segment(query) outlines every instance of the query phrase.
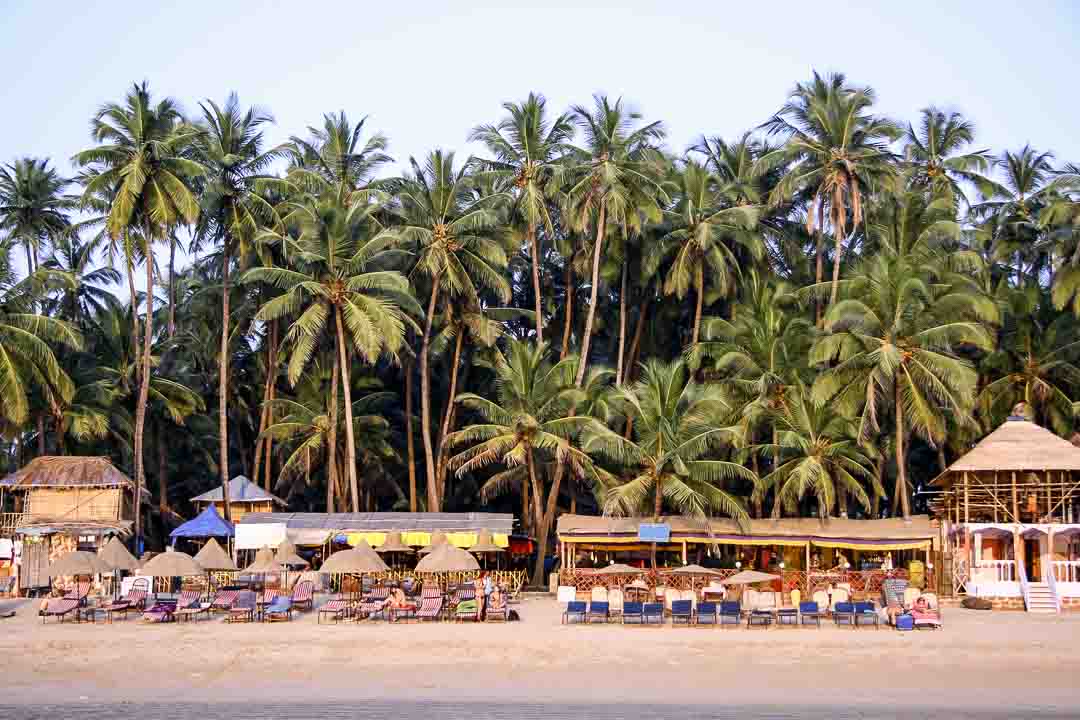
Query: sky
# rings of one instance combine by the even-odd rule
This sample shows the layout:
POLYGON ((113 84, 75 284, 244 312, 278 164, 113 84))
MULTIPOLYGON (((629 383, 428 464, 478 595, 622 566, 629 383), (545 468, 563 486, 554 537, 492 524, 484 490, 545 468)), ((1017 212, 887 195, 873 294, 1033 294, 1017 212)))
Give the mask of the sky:
POLYGON ((131 83, 147 79, 155 96, 172 96, 191 114, 205 97, 220 101, 235 90, 243 103, 269 108, 277 123, 266 132, 272 145, 321 122, 323 113, 341 110, 390 136, 390 152, 400 164, 437 147, 478 153, 464 141, 472 126, 499 120, 502 104, 541 91, 555 110, 590 102, 594 92, 623 97, 651 120, 665 121, 671 151, 681 151, 703 133, 733 138, 763 122, 781 106, 794 83, 808 79, 813 71, 843 71, 852 83, 875 88, 879 112, 906 123, 928 104, 961 111, 976 124, 976 145, 997 151, 1031 145, 1053 151, 1059 161, 1080 162, 1080 97, 1074 89, 1080 62, 1080 2, 837 2, 829 3, 620 2, 609 4, 547 2, 539 5, 412 2, 287 3, 186 0, 182 3, 27 2, 0 0, 0 66, 6 70, 0 89, 0 164, 25 155, 48 156, 63 173, 73 172, 70 156, 92 145, 88 122, 101 103, 121 100, 131 83))

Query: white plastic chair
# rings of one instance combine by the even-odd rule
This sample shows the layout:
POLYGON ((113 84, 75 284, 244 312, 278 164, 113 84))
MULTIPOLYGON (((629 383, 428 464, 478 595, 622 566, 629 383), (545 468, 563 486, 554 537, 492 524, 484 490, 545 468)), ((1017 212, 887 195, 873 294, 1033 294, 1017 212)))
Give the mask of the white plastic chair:
POLYGON ((819 612, 825 610, 829 605, 829 598, 828 593, 822 590, 818 590, 812 594, 812 600, 817 604, 819 612))
POLYGON ((614 588, 608 591, 607 598, 609 605, 610 612, 620 614, 622 613, 624 604, 624 595, 622 590, 618 588, 614 588))
POLYGON ((606 587, 598 586, 592 589, 590 598, 592 602, 604 602, 608 601, 608 590, 606 587))

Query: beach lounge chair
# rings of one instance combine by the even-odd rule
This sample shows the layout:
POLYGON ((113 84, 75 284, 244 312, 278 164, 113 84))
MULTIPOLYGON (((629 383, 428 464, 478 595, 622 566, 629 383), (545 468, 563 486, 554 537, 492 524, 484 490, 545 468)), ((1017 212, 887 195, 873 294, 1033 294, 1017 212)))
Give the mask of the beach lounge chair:
POLYGON ((421 621, 428 620, 437 620, 442 612, 443 601, 441 595, 430 597, 421 597, 420 605, 416 613, 416 618, 421 621))
POLYGON ((823 613, 818 604, 814 600, 801 602, 799 606, 799 621, 801 625, 807 625, 813 623, 819 630, 821 626, 821 620, 823 613))
POLYGON ((409 601, 402 607, 390 608, 388 620, 391 622, 398 622, 418 619, 417 612, 417 604, 413 601, 409 601))
POLYGON ((913 618, 913 622, 915 630, 922 629, 939 630, 943 628, 940 611, 935 610, 931 610, 923 613, 917 613, 913 612, 910 616, 913 618))
POLYGON ((220 591, 214 595, 211 605, 211 611, 230 611, 240 591, 230 590, 228 591, 220 591))
POLYGON ((62 623, 67 615, 77 611, 79 604, 79 600, 74 597, 65 597, 61 598, 49 600, 41 614, 43 625, 49 617, 56 618, 58 622, 62 623))
POLYGON ((293 603, 291 597, 277 596, 264 608, 261 619, 265 622, 286 621, 291 621, 293 603))
POLYGON ((175 618, 179 621, 191 620, 204 613, 209 614, 210 604, 201 602, 201 591, 183 591, 178 601, 175 613, 175 618))
POLYGON ((629 602, 624 602, 621 620, 623 624, 641 624, 644 622, 643 609, 643 603, 634 601, 629 602))
POLYGON ((562 624, 580 623, 585 622, 587 613, 587 604, 583 601, 569 601, 562 616, 562 624))
POLYGON ((386 586, 374 588, 361 602, 359 608, 360 617, 365 618, 380 613, 386 600, 389 598, 390 588, 386 586))
POLYGON ((107 622, 112 622, 116 614, 120 614, 126 619, 128 613, 133 611, 137 612, 144 607, 147 595, 146 590, 140 590, 132 589, 123 597, 111 603, 105 605, 100 608, 105 614, 107 622))
POLYGON ((148 623, 166 623, 173 622, 175 618, 176 604, 172 602, 164 602, 158 601, 144 611, 141 617, 142 621, 148 623))
POLYGON ((254 621, 257 610, 257 597, 256 592, 249 590, 239 591, 234 601, 229 609, 229 616, 225 619, 229 622, 250 622, 254 621))
POLYGON ((589 603, 586 621, 591 624, 598 621, 605 623, 609 621, 610 617, 610 610, 608 601, 594 601, 589 603))
POLYGON ((856 626, 863 624, 873 624, 876 629, 880 629, 880 619, 872 601, 854 602, 854 622, 856 626))
POLYGON ((849 624, 852 628, 856 627, 855 618, 855 607, 854 603, 848 602, 839 602, 835 604, 833 612, 833 618, 836 625, 849 624))
POLYGON ((73 599, 77 601, 79 606, 85 605, 88 594, 91 586, 89 582, 81 581, 67 593, 63 597, 63 599, 73 599))
POLYGON ((469 621, 479 621, 480 617, 479 602, 474 599, 460 601, 454 609, 453 616, 454 620, 458 622, 469 621))
POLYGON ((850 602, 849 594, 847 590, 838 587, 831 592, 831 599, 832 605, 831 609, 835 612, 838 604, 850 602))
POLYGON ((323 616, 326 615, 334 618, 335 623, 348 614, 349 604, 347 600, 338 597, 330 600, 318 609, 317 623, 321 624, 323 616))
POLYGON ((694 621, 695 625, 718 625, 718 603, 710 601, 706 602, 698 602, 694 617, 694 621))
POLYGON ((313 606, 314 583, 309 580, 305 580, 296 584, 293 589, 291 597, 293 607, 298 610, 303 609, 311 610, 313 606))
POLYGON ((673 600, 671 609, 672 627, 683 622, 688 627, 690 626, 693 614, 693 603, 689 600, 673 600))
POLYGON ((509 604, 504 600, 502 607, 498 609, 486 608, 484 618, 486 622, 509 622, 510 612, 509 604))
POLYGON ((646 625, 654 624, 659 626, 663 625, 664 617, 664 603, 656 602, 654 603, 645 603, 643 606, 643 623, 646 625))
POLYGON ((721 626, 726 625, 731 625, 738 626, 741 621, 741 607, 739 601, 722 601, 720 604, 719 623, 721 626))

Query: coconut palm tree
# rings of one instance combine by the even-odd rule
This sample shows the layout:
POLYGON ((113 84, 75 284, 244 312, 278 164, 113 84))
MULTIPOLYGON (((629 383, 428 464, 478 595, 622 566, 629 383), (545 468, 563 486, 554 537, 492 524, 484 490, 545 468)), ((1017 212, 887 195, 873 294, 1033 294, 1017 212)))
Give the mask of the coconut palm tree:
POLYGON ((862 485, 869 484, 875 497, 885 495, 873 471, 873 464, 867 453, 858 446, 856 424, 825 403, 814 400, 810 391, 799 381, 792 392, 788 393, 783 404, 774 415, 775 430, 773 442, 757 445, 755 449, 763 453, 771 453, 779 460, 770 473, 763 477, 755 490, 755 495, 760 498, 771 488, 775 493, 773 517, 780 517, 780 507, 796 514, 798 503, 809 493, 816 497, 819 514, 823 519, 829 517, 841 493, 854 497, 866 512, 871 508, 870 497, 862 485))
POLYGON ((691 344, 698 342, 707 280, 721 298, 729 296, 735 288, 737 277, 740 273, 739 264, 731 245, 740 244, 754 258, 760 259, 765 252, 760 237, 751 232, 757 222, 758 208, 744 204, 725 208, 714 189, 716 184, 705 167, 689 159, 676 174, 676 205, 666 213, 671 230, 656 242, 645 246, 642 272, 646 275, 654 274, 661 265, 671 261, 663 286, 664 295, 676 295, 681 301, 692 286, 696 299, 691 336, 691 344))
POLYGON ((98 314, 104 311, 108 302, 116 298, 106 287, 121 282, 121 274, 110 266, 97 266, 92 243, 82 242, 76 234, 66 233, 54 238, 51 256, 41 265, 46 269, 63 273, 70 279, 54 302, 45 303, 47 314, 64 318, 78 327, 83 328, 98 314))
POLYGON ((863 223, 864 195, 881 187, 896 173, 895 156, 888 145, 900 135, 900 129, 889 120, 869 113, 877 96, 871 88, 848 86, 844 74, 832 74, 824 78, 816 72, 810 82, 797 84, 783 107, 764 127, 785 137, 785 145, 762 159, 767 164, 783 161, 790 164, 789 170, 773 191, 772 203, 779 204, 800 191, 810 197, 806 222, 807 231, 811 232, 816 225, 818 234, 817 283, 822 281, 821 239, 824 232, 826 206, 835 241, 829 305, 836 303, 844 240, 848 235, 848 216, 850 212, 853 232, 863 223))
POLYGON ((480 421, 448 435, 447 447, 471 446, 450 458, 447 466, 459 476, 493 465, 502 465, 505 469, 491 477, 480 490, 483 497, 491 496, 526 480, 531 489, 533 520, 538 549, 532 582, 542 583, 547 544, 559 491, 559 480, 552 483, 545 495, 538 472, 540 456, 566 464, 574 476, 599 480, 606 476, 578 446, 578 440, 583 429, 595 421, 589 416, 575 414, 574 408, 585 400, 581 391, 575 389, 573 380, 576 357, 551 364, 547 358, 547 347, 509 337, 504 353, 496 357, 495 399, 471 393, 459 395, 456 402, 479 415, 480 421))
MULTIPOLYGON (((205 169, 204 184, 201 194, 201 214, 192 240, 195 248, 205 243, 221 247, 222 300, 221 305, 221 335, 219 357, 219 467, 224 491, 228 497, 230 474, 228 457, 228 368, 230 332, 230 273, 233 257, 249 255, 255 237, 260 228, 273 224, 276 216, 273 208, 255 187, 277 154, 264 152, 262 126, 273 121, 268 112, 258 108, 241 109, 236 93, 231 93, 222 107, 210 99, 200 104, 202 122, 197 147, 198 158, 205 169)), ((225 503, 225 520, 231 520, 229 505, 225 503)), ((170 286, 170 303, 174 294, 170 286)))
MULTIPOLYGON (((633 417, 633 433, 629 439, 596 421, 587 430, 583 450, 625 468, 626 475, 608 483, 603 494, 604 514, 631 515, 649 511, 657 522, 666 506, 676 513, 704 518, 707 512, 717 512, 734 518, 743 526, 749 518, 740 500, 726 489, 725 484, 737 479, 755 482, 755 476, 740 464, 715 458, 721 450, 730 447, 738 432, 719 423, 731 409, 722 399, 719 387, 699 384, 693 380, 683 360, 668 363, 650 360, 643 363, 641 379, 633 385, 617 388, 615 397, 624 403, 629 417, 633 417)), ((655 568, 655 544, 652 562, 655 568)))
POLYGON ((918 129, 909 123, 904 134, 904 158, 909 174, 909 181, 913 187, 928 190, 934 195, 968 203, 962 184, 971 183, 985 199, 1001 192, 999 186, 985 175, 992 169, 994 162, 987 150, 964 151, 974 141, 975 127, 958 112, 947 113, 935 107, 921 109, 918 129))
POLYGON ((349 355, 354 349, 366 363, 375 363, 384 353, 395 359, 403 346, 406 327, 413 324, 408 313, 419 315, 421 310, 409 291, 407 279, 397 271, 381 269, 393 255, 394 236, 386 232, 378 217, 386 202, 378 193, 357 192, 350 195, 351 205, 343 205, 336 190, 317 198, 307 194, 282 204, 282 227, 298 229, 297 237, 267 229, 260 232, 258 241, 282 247, 283 256, 290 258, 291 267, 257 267, 246 271, 243 282, 265 282, 285 292, 264 304, 254 318, 265 323, 290 316, 295 317, 284 338, 291 351, 288 367, 288 381, 295 386, 322 341, 332 336, 345 407, 346 461, 354 512, 360 511, 353 426, 349 355))
POLYGON ((54 168, 50 168, 48 159, 24 157, 0 168, 0 230, 6 231, 8 237, 22 244, 26 254, 27 273, 31 273, 37 268, 39 252, 69 230, 71 222, 67 212, 76 205, 72 198, 63 194, 71 180, 60 177, 54 168))
POLYGON ((310 193, 320 195, 331 189, 335 190, 343 199, 352 192, 367 187, 380 167, 392 161, 391 157, 385 153, 389 140, 379 132, 362 142, 366 116, 353 126, 345 112, 324 114, 322 128, 308 127, 310 139, 292 136, 288 144, 280 148, 291 156, 292 163, 288 172, 290 182, 310 193))
MULTIPOLYGON (((136 409, 134 462, 138 496, 145 484, 143 450, 145 417, 150 387, 154 275, 153 242, 167 237, 179 224, 195 222, 199 213, 198 200, 186 182, 203 174, 203 167, 188 156, 198 134, 197 129, 185 123, 176 102, 167 98, 153 105, 148 84, 133 85, 122 104, 107 103, 98 110, 92 121, 92 136, 99 145, 76 154, 73 162, 90 170, 84 189, 84 197, 98 198, 106 194, 112 196, 105 225, 110 237, 130 237, 136 228, 141 237, 146 269, 146 309, 143 335, 141 387, 136 409)), ((135 534, 141 538, 141 526, 137 512, 135 534)))
POLYGON ((565 173, 556 173, 555 182, 569 180, 571 184, 568 192, 569 210, 575 226, 584 233, 591 227, 594 232, 591 251, 591 285, 589 306, 583 332, 576 382, 579 387, 582 383, 588 366, 590 346, 598 300, 601 264, 610 226, 625 235, 640 228, 644 220, 660 221, 660 203, 665 196, 659 181, 663 158, 655 149, 665 136, 663 124, 657 121, 636 128, 643 115, 623 105, 621 98, 612 103, 606 96, 596 95, 592 109, 575 104, 570 113, 584 135, 586 145, 572 153, 565 173))
POLYGON ((421 433, 426 462, 428 511, 438 511, 442 503, 431 431, 431 395, 429 365, 429 352, 433 325, 440 297, 462 302, 466 306, 480 306, 481 293, 488 292, 505 304, 511 297, 510 285, 503 272, 507 265, 507 255, 498 238, 499 232, 497 205, 509 198, 499 193, 480 196, 474 191, 467 167, 454 169, 454 153, 436 150, 428 155, 423 166, 414 158, 410 158, 412 172, 404 179, 396 193, 400 214, 400 224, 395 230, 403 246, 415 252, 416 260, 412 270, 414 284, 423 279, 431 283, 419 356, 421 415, 421 433))
POLYGON ((472 130, 468 140, 482 142, 494 158, 480 161, 481 167, 513 181, 515 200, 526 224, 526 240, 531 257, 536 337, 537 343, 542 343, 544 320, 540 279, 541 254, 536 229, 542 224, 550 235, 555 234, 549 208, 554 192, 550 182, 556 166, 568 151, 568 144, 574 133, 574 125, 566 113, 550 119, 547 113, 546 98, 531 92, 523 103, 504 103, 503 108, 509 114, 496 125, 481 125, 472 130))

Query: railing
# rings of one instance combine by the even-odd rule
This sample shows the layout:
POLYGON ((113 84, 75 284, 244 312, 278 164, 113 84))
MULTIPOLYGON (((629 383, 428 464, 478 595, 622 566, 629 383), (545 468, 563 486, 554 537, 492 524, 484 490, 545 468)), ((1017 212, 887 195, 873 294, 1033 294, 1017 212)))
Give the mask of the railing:
POLYGON ((1022 558, 1017 558, 1015 565, 1016 575, 1019 581, 1021 589, 1021 593, 1025 606, 1025 610, 1030 610, 1030 605, 1029 588, 1026 570, 1022 558))
POLYGON ((1061 602, 1058 594, 1054 570, 1050 563, 1044 563, 1042 570, 1043 580, 1047 585, 1055 604, 1055 609, 1059 614, 1061 611, 1061 602))
POLYGON ((23 513, 0 513, 0 537, 11 537, 15 535, 15 530, 18 526, 19 521, 23 517, 23 513))
POLYGON ((993 571, 995 582, 1017 582, 1017 572, 1016 563, 1011 560, 985 560, 979 562, 976 566, 977 569, 989 569, 993 571))
POLYGON ((1052 561, 1050 564, 1053 570, 1052 574, 1057 582, 1066 582, 1075 583, 1080 582, 1080 560, 1072 560, 1068 561, 1052 561))

